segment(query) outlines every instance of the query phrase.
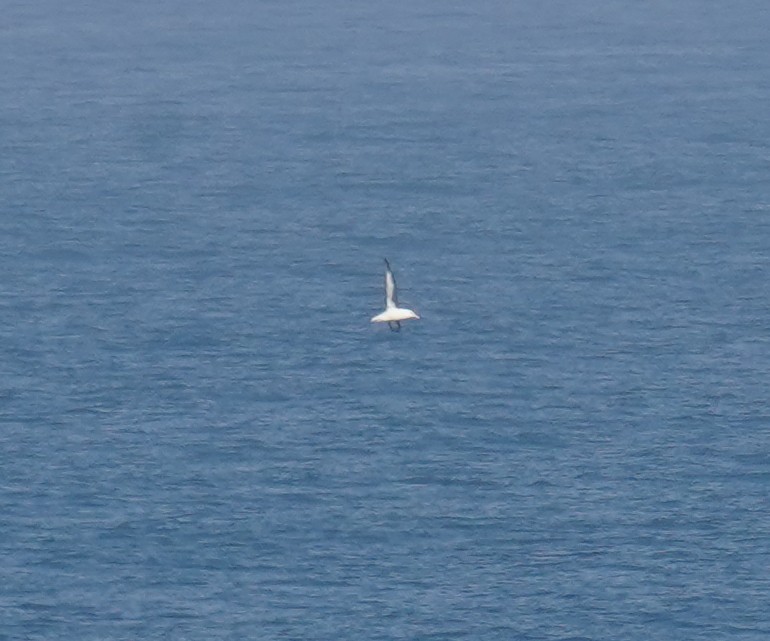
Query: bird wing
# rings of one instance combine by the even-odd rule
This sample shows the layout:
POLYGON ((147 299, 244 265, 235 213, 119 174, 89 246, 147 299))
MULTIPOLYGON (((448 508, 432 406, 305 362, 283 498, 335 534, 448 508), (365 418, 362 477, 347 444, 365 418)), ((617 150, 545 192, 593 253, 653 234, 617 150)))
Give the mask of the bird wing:
POLYGON ((397 299, 395 278, 388 262, 385 258, 386 269, 385 280, 386 302, 386 308, 398 307, 397 299))

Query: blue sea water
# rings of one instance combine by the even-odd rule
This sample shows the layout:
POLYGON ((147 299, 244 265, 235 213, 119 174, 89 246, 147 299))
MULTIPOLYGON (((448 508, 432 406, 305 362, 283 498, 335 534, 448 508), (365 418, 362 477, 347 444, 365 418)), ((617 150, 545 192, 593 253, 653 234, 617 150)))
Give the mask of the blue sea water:
POLYGON ((279 640, 530 640, 770 639, 770 118, 770 9, 765 2, 588 0, 584 2, 294 1, 35 3, 7 0, 0 27, 0 640, 279 640), (403 302, 423 316, 396 333, 368 322, 383 307, 383 256, 391 259, 403 302))

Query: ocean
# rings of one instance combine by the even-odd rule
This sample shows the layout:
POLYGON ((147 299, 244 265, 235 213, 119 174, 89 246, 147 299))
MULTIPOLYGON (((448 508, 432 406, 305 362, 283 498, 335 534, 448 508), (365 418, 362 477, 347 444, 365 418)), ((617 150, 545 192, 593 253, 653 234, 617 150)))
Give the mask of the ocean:
POLYGON ((256 0, 70 3, 7 1, 0 26, 0 578, 0 641, 33 640, 610 640, 770 639, 770 118, 770 7, 764 2, 587 0, 583 3, 426 0, 367 3, 256 0), (384 307, 384 257, 394 266, 401 303, 422 316, 396 332, 368 321, 384 307))

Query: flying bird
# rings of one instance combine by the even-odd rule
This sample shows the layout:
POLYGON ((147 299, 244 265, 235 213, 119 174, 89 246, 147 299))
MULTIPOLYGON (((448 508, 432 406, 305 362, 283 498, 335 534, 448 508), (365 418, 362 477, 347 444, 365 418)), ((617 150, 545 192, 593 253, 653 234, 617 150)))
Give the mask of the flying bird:
POLYGON ((370 322, 387 322, 389 327, 393 331, 400 331, 401 325, 400 321, 420 318, 415 312, 410 309, 398 307, 395 279, 388 260, 384 259, 386 267, 385 280, 385 295, 386 307, 385 311, 373 317, 370 322))

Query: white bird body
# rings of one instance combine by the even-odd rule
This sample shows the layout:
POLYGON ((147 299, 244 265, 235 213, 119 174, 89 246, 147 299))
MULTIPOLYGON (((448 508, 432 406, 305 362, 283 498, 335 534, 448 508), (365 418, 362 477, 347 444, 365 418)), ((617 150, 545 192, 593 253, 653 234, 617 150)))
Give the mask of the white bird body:
POLYGON ((396 285, 394 277, 387 259, 385 259, 386 269, 385 279, 386 305, 385 311, 373 317, 370 322, 387 322, 391 330, 396 331, 400 330, 400 321, 420 318, 413 310, 399 307, 397 302, 396 285))
POLYGON ((395 322, 413 319, 419 319, 419 316, 415 312, 409 309, 393 307, 395 308, 390 308, 372 318, 370 322, 395 322))

